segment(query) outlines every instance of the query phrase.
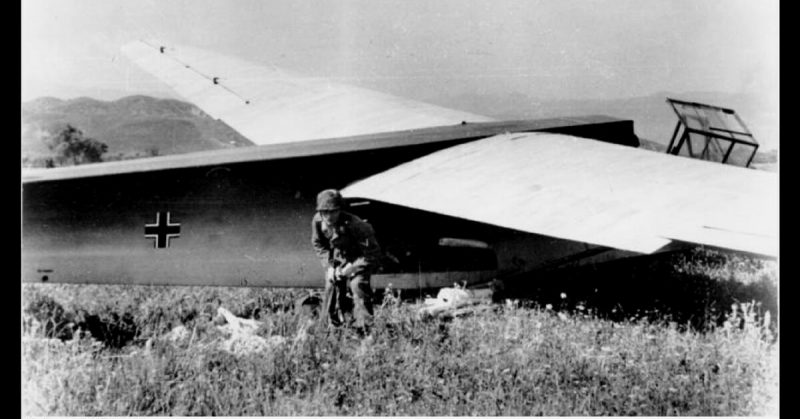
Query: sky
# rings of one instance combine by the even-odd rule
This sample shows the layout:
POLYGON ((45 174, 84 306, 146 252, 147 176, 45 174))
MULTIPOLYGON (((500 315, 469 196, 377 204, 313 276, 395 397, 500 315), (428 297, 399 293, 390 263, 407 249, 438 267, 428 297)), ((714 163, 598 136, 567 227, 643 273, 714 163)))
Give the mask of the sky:
POLYGON ((107 100, 135 94, 175 97, 168 88, 130 63, 118 50, 127 42, 142 38, 159 39, 167 43, 204 48, 304 75, 327 78, 421 100, 464 94, 524 94, 541 100, 621 98, 649 95, 658 92, 714 91, 736 93, 759 92, 778 96, 778 1, 706 0, 563 0, 519 1, 501 0, 309 1, 135 0, 27 0, 21 3, 22 101, 41 96, 68 98, 86 96, 107 100))

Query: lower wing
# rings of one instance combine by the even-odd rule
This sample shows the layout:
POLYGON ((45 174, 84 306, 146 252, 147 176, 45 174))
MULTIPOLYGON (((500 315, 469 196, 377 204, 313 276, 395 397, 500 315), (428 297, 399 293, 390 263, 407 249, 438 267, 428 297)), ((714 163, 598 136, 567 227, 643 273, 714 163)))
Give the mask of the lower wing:
POLYGON ((771 256, 778 254, 778 182, 775 174, 663 154, 571 136, 545 133, 519 133, 500 135, 449 148, 401 165, 348 186, 343 192, 346 196, 366 198, 538 234, 643 253, 653 253, 674 241, 693 243, 771 256))

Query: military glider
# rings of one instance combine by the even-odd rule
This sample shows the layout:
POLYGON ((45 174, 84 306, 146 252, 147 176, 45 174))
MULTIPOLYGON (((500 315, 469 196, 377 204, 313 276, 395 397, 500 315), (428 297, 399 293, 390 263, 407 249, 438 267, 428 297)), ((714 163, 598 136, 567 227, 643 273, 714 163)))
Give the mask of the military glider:
POLYGON ((22 276, 26 282, 204 285, 274 287, 322 287, 324 275, 310 244, 310 226, 316 192, 328 188, 342 189, 352 211, 373 223, 385 254, 382 271, 373 277, 373 288, 420 289, 450 286, 455 282, 477 284, 539 269, 583 264, 702 245, 772 257, 778 257, 778 199, 776 174, 640 149, 631 121, 602 116, 503 121, 322 80, 305 78, 202 50, 137 41, 122 48, 127 57, 171 86, 176 92, 251 140, 256 146, 78 166, 23 171, 22 276))

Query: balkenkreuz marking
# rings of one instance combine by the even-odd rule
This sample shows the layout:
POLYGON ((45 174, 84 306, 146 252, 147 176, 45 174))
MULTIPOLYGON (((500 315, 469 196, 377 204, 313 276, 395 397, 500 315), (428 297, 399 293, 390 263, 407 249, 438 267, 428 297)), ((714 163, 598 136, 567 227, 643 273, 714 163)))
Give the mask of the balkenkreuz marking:
POLYGON ((154 239, 154 248, 169 248, 171 238, 178 238, 180 235, 180 223, 170 223, 170 212, 166 212, 158 212, 156 215, 156 222, 153 224, 145 224, 145 237, 154 239))

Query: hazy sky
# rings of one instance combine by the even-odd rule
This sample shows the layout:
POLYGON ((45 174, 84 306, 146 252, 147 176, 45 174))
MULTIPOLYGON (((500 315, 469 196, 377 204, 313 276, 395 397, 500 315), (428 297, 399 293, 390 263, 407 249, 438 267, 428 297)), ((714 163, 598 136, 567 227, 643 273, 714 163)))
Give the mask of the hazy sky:
POLYGON ((145 37, 214 50, 302 74, 325 77, 423 100, 434 100, 439 95, 470 93, 507 94, 519 93, 543 99, 621 98, 670 91, 765 92, 778 95, 778 1, 733 0, 715 1, 640 0, 444 1, 345 1, 97 0, 26 0, 22 2, 22 101, 45 95, 66 98, 82 96, 110 99, 137 93, 170 96, 169 90, 128 62, 118 51, 125 42, 145 37))

